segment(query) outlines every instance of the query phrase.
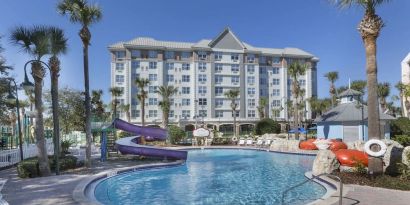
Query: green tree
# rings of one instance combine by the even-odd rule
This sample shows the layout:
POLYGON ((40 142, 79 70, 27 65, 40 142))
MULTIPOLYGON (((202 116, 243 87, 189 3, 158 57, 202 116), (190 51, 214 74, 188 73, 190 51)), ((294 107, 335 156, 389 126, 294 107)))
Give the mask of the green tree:
POLYGON ((381 107, 383 114, 387 109, 387 102, 386 98, 389 96, 390 92, 390 84, 387 82, 383 82, 385 83, 380 83, 378 84, 378 88, 377 90, 380 101, 381 107))
POLYGON ((259 102, 259 104, 257 108, 259 115, 260 119, 264 119, 266 115, 265 114, 266 107, 268 104, 268 99, 265 97, 260 97, 259 102))
MULTIPOLYGON (((5 124, 7 120, 8 116, 8 111, 10 107, 9 106, 6 99, 8 94, 9 86, 8 87, 9 83, 5 78, 9 78, 9 71, 12 70, 12 67, 7 65, 5 58, 1 55, 1 52, 3 52, 3 49, 0 43, 0 124, 5 124)), ((1 41, 1 37, 0 35, 0 39, 1 41)))
POLYGON ((338 81, 338 72, 336 71, 331 71, 333 72, 329 72, 325 74, 325 76, 328 80, 330 83, 330 87, 329 92, 331 97, 332 103, 332 108, 335 104, 336 98, 336 91, 335 84, 334 84, 337 79, 338 81))
POLYGON ((45 75, 45 69, 40 62, 44 56, 49 53, 49 28, 44 26, 35 26, 31 28, 21 27, 14 28, 11 33, 11 39, 12 43, 21 48, 23 51, 32 56, 33 60, 31 64, 32 74, 34 81, 34 89, 35 103, 36 117, 35 130, 36 144, 38 149, 39 169, 42 176, 48 176, 51 174, 49 165, 48 161, 47 152, 44 134, 43 105, 42 96, 43 90, 43 79, 45 75))
POLYGON ((396 89, 398 89, 400 98, 400 102, 401 112, 402 116, 405 116, 405 111, 404 107, 405 109, 404 100, 404 94, 405 86, 402 82, 398 82, 395 86, 396 89))
POLYGON ((162 101, 159 102, 159 105, 162 111, 162 117, 163 119, 162 124, 163 128, 167 128, 169 123, 169 114, 171 105, 170 100, 170 98, 178 92, 178 88, 176 88, 172 86, 161 86, 154 92, 158 94, 162 97, 162 101))
POLYGON ((73 23, 79 23, 82 27, 79 33, 79 35, 82 41, 83 47, 84 76, 85 90, 85 99, 86 129, 86 139, 87 143, 86 150, 86 165, 89 169, 91 166, 91 145, 92 141, 91 130, 91 107, 89 87, 89 71, 88 50, 91 40, 91 33, 88 27, 102 19, 102 13, 100 7, 97 5, 89 5, 87 0, 63 0, 57 5, 57 9, 60 14, 69 16, 69 20, 73 23))
POLYGON ((128 122, 132 121, 131 120, 130 105, 131 104, 124 104, 120 106, 121 110, 125 113, 127 121, 128 122))
POLYGON ((233 131, 234 137, 237 136, 236 129, 236 112, 237 114, 236 110, 238 106, 237 101, 240 94, 239 90, 235 89, 232 89, 224 93, 225 97, 227 97, 231 102, 230 107, 231 105, 233 120, 234 118, 233 127, 233 131))
POLYGON ((262 135, 266 133, 276 133, 276 134, 280 133, 281 129, 279 124, 275 121, 271 119, 267 118, 266 118, 257 122, 255 128, 255 134, 258 135, 262 135))
POLYGON ((186 134, 185 134, 184 130, 183 130, 179 127, 174 125, 170 125, 168 129, 169 136, 169 140, 172 144, 176 144, 177 143, 182 139, 184 138, 186 134))
POLYGON ((111 87, 109 90, 112 96, 112 107, 113 111, 112 116, 112 120, 114 120, 116 119, 118 115, 117 114, 118 101, 118 97, 122 95, 124 90, 119 87, 111 87))
POLYGON ((365 89, 367 85, 367 82, 363 80, 355 80, 351 82, 351 89, 358 91, 364 94, 365 93, 365 89))
POLYGON ((298 102, 300 95, 300 87, 298 79, 298 77, 305 74, 307 68, 307 64, 300 64, 299 62, 295 61, 290 65, 288 69, 288 73, 292 80, 292 87, 293 107, 294 112, 293 116, 294 120, 295 137, 297 139, 299 139, 299 134, 298 130, 299 124, 299 100, 298 102))
MULTIPOLYGON (((389 1, 387 0, 334 0, 339 6, 346 7, 350 7, 354 5, 364 8, 365 12, 363 17, 358 27, 360 33, 363 41, 366 54, 366 71, 367 75, 368 97, 367 103, 368 109, 368 135, 370 139, 381 139, 379 114, 377 90, 377 57, 376 53, 377 47, 376 41, 384 24, 383 20, 376 13, 376 8, 389 1)), ((369 157, 369 173, 378 175, 383 173, 383 162, 381 158, 369 157)))
MULTIPOLYGON (((150 83, 148 79, 138 78, 135 81, 136 86, 137 84, 138 90, 137 99, 139 100, 141 107, 141 125, 144 126, 145 126, 145 100, 148 96, 148 94, 146 90, 145 91, 145 87, 149 85, 149 83, 150 83)), ((145 144, 145 137, 143 136, 141 136, 141 143, 144 144, 145 144)))
POLYGON ((102 102, 101 98, 103 94, 103 90, 93 90, 91 95, 92 113, 98 122, 99 121, 105 121, 105 110, 103 100, 102 102))

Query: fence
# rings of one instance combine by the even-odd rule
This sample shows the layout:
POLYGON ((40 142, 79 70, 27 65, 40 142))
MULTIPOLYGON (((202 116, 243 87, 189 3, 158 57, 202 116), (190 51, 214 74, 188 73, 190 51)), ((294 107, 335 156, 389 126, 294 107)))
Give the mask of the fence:
MULTIPOLYGON (((20 160, 20 149, 18 148, 16 149, 4 150, 0 150, 0 168, 10 166, 16 164, 21 161, 20 160)), ((38 150, 37 151, 37 146, 34 144, 23 144, 23 158, 25 159, 37 156, 38 150)), ((54 148, 52 139, 46 139, 46 146, 48 155, 52 155, 54 152, 54 148)))

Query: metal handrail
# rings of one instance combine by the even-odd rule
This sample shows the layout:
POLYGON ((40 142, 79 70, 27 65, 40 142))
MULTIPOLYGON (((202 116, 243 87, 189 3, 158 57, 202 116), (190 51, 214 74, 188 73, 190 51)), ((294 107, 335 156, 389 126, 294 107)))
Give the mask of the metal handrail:
POLYGON ((302 185, 310 181, 312 181, 322 176, 334 177, 334 178, 338 179, 340 184, 339 185, 339 205, 342 205, 342 201, 343 185, 341 178, 335 175, 324 173, 322 174, 320 174, 316 176, 311 175, 313 176, 313 177, 306 180, 305 181, 291 187, 285 190, 282 194, 281 204, 284 205, 284 200, 286 193, 293 189, 302 185))

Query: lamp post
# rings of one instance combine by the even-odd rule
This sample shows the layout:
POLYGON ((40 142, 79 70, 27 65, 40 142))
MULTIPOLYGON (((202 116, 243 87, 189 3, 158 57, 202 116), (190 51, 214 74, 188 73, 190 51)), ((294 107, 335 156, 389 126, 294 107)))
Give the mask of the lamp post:
MULTIPOLYGON (((59 175, 60 169, 59 171, 59 167, 60 161, 59 163, 60 149, 60 141, 59 128, 59 124, 57 123, 53 123, 53 129, 54 155, 54 159, 56 163, 56 170, 55 168, 56 175, 59 175)), ((20 85, 26 90, 34 90, 34 84, 29 81, 26 69, 28 64, 31 63, 35 62, 43 64, 51 73, 51 69, 48 65, 48 64, 40 60, 30 60, 25 63, 24 68, 24 75, 25 73, 24 82, 20 85)), ((53 104, 52 106, 53 110, 53 120, 58 122, 58 104, 57 107, 53 104)), ((52 91, 52 101, 57 101, 58 103, 58 96, 54 96, 52 91)), ((51 83, 52 85, 51 90, 58 89, 54 87, 53 88, 53 83, 51 83)))
POLYGON ((20 111, 18 95, 18 88, 16 83, 14 79, 12 78, 7 78, 9 82, 9 92, 7 98, 8 101, 12 103, 14 100, 16 104, 17 113, 18 129, 19 144, 20 154, 20 158, 22 162, 24 158, 23 153, 23 144, 22 146, 23 141, 21 129, 20 111), (14 87, 16 95, 16 96, 13 95, 12 88, 12 83, 14 83, 14 87))

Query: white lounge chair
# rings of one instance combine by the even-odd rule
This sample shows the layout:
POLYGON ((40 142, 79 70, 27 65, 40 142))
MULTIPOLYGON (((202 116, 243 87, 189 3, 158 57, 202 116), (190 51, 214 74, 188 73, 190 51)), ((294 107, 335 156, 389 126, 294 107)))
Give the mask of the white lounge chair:
POLYGON ((263 145, 264 141, 262 139, 258 139, 256 144, 259 148, 260 147, 263 145))
POLYGON ((266 140, 264 144, 264 146, 269 147, 271 144, 271 140, 266 140))
POLYGON ((246 145, 253 145, 253 140, 251 139, 247 139, 246 141, 246 145))
POLYGON ((245 145, 245 140, 244 139, 240 139, 238 143, 239 146, 244 145, 245 145))

